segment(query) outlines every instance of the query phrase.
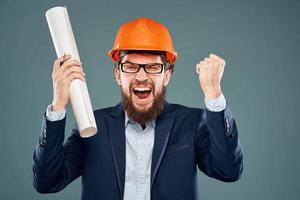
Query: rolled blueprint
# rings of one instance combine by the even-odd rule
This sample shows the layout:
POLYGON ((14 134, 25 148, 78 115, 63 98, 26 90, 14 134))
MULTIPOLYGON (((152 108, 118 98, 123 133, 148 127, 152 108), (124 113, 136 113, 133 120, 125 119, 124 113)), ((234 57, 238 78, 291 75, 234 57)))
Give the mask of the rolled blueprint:
MULTIPOLYGON (((46 16, 48 24, 54 45, 56 51, 57 57, 61 57, 65 54, 71 54, 72 58, 80 61, 80 59, 76 44, 71 25, 70 21, 66 7, 55 7, 50 9, 46 12, 46 16)), ((70 89, 70 99, 72 107, 76 120, 81 137, 88 137, 92 136, 97 133, 97 128, 91 104, 87 87, 86 82, 79 79, 75 79, 71 82, 70 89)))

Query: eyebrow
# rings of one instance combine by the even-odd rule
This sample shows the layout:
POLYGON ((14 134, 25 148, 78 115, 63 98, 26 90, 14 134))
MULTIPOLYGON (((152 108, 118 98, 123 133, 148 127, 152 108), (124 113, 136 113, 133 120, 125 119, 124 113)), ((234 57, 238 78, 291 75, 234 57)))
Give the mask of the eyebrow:
MULTIPOLYGON (((140 63, 136 63, 132 62, 128 59, 126 59, 122 62, 119 63, 127 63, 125 62, 129 63, 136 64, 142 64, 140 63)), ((155 62, 153 63, 143 63, 146 64, 163 64, 165 63, 155 62)))
POLYGON ((130 62, 128 58, 123 61, 124 62, 130 62))

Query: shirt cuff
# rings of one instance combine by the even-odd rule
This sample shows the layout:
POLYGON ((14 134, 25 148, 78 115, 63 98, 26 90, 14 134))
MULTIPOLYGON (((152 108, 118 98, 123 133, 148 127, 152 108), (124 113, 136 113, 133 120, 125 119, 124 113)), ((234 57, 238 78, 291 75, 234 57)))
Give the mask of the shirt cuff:
POLYGON ((56 121, 61 120, 65 117, 66 113, 66 109, 64 109, 60 111, 52 111, 52 104, 48 105, 46 112, 46 119, 50 121, 56 121))
POLYGON ((222 92, 221 95, 218 97, 214 99, 211 99, 205 98, 205 105, 206 107, 209 111, 218 112, 225 110, 226 106, 226 100, 222 92))

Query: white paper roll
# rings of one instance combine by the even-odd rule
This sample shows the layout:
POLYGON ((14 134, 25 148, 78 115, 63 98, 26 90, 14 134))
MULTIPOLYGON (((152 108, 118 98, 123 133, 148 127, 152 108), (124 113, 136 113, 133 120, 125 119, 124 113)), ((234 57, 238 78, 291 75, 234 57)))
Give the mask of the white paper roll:
MULTIPOLYGON (((66 7, 55 7, 50 9, 46 12, 46 16, 48 24, 54 45, 56 51, 57 57, 61 57, 65 54, 71 54, 73 59, 80 60, 79 54, 77 48, 70 21, 66 7)), ((97 128, 91 104, 87 87, 86 82, 80 80, 80 79, 76 79, 71 82, 70 89, 70 100, 80 133, 81 137, 88 137, 92 136, 97 133, 97 128)))

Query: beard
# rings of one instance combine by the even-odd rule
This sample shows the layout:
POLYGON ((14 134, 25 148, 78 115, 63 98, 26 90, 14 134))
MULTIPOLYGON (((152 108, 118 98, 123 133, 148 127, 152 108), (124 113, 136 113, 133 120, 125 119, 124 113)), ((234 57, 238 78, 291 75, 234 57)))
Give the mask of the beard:
POLYGON ((154 83, 151 83, 152 88, 152 92, 154 95, 154 99, 152 103, 151 107, 146 110, 141 110, 137 109, 135 105, 133 103, 132 99, 133 91, 132 93, 133 83, 131 83, 129 88, 130 90, 129 96, 123 92, 123 90, 121 87, 122 101, 124 106, 124 110, 126 111, 129 118, 134 121, 142 125, 145 125, 153 120, 155 120, 159 115, 163 109, 166 93, 166 86, 163 86, 163 87, 160 93, 156 94, 155 93, 154 83))

